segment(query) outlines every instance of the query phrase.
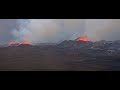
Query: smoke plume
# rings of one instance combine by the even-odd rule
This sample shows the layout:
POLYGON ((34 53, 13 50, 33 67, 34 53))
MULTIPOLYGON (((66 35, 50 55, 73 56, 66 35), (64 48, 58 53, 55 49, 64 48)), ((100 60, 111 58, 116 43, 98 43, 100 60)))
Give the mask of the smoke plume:
POLYGON ((12 41, 29 41, 33 44, 46 43, 58 43, 64 40, 71 40, 75 39, 80 36, 88 36, 89 40, 120 40, 120 19, 0 19, 0 44, 2 43, 6 43, 12 41))
MULTIPOLYGON (((18 39, 23 38, 20 40, 24 40, 29 41, 33 44, 44 43, 58 43, 64 40, 66 40, 71 39, 71 38, 76 32, 80 34, 79 35, 83 33, 84 31, 84 20, 75 19, 71 20, 73 19, 32 19, 28 21, 30 22, 25 24, 24 25, 24 26, 20 24, 21 29, 19 30, 14 30, 14 34, 18 39)), ((19 20, 18 20, 18 22, 23 22, 23 23, 26 21, 22 20, 23 21, 19 20)), ((76 38, 78 36, 77 34, 76 38)))
POLYGON ((120 32, 120 19, 88 19, 86 22, 86 30, 87 36, 88 36, 90 40, 98 40, 96 41, 101 40, 107 40, 111 41, 116 40, 120 40, 120 34, 119 36, 120 32))

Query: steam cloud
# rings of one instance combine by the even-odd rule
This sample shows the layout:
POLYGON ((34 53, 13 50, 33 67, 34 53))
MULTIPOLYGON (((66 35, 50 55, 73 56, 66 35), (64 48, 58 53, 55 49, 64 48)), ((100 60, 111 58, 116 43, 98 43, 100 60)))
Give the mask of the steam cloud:
MULTIPOLYGON (((79 32, 79 35, 83 33, 84 31, 84 20, 80 20, 76 19, 72 20, 73 19, 65 19, 67 20, 63 19, 32 19, 28 21, 30 22, 26 24, 26 26, 22 24, 20 24, 21 30, 14 30, 14 35, 18 38, 20 39, 22 36, 22 40, 30 41, 32 44, 45 43, 58 43, 64 40, 72 39, 71 38, 77 31, 77 35, 79 32)), ((20 20, 17 21, 20 22, 26 22, 22 20, 20 20)))
POLYGON ((120 32, 120 19, 88 19, 86 22, 86 32, 88 36, 90 39, 91 40, 110 40, 111 41, 116 40, 120 40, 120 34, 119 36, 120 32))
POLYGON ((90 40, 120 40, 120 20, 118 19, 0 19, 0 44, 2 43, 6 43, 10 41, 20 41, 24 40, 29 41, 33 44, 44 43, 58 43, 64 40, 74 39, 82 35, 86 35, 88 36, 90 40))

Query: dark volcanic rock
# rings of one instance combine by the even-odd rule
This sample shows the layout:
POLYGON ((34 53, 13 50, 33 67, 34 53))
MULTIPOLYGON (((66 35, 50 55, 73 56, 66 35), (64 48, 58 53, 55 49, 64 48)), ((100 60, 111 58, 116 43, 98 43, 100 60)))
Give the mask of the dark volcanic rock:
POLYGON ((18 45, 18 47, 32 47, 32 45, 26 44, 20 44, 22 45, 18 45))
POLYGON ((58 47, 65 48, 82 48, 91 49, 89 48, 94 49, 99 49, 103 50, 101 49, 108 50, 120 50, 120 41, 119 40, 115 41, 107 41, 103 40, 95 42, 89 42, 91 41, 86 42, 82 41, 77 41, 67 40, 69 41, 64 41, 58 45, 58 47))
POLYGON ((69 41, 65 41, 57 45, 42 45, 38 46, 26 45, 21 45, 17 46, 7 47, 0 48, 0 71, 64 71, 62 70, 69 71, 97 71, 116 70, 120 70, 120 51, 119 49, 120 45, 119 41, 109 42, 111 41, 106 41, 90 42, 86 42, 80 41, 78 42, 70 40, 69 41))
POLYGON ((58 45, 57 44, 58 47, 69 48, 88 48, 92 46, 94 44, 92 42, 88 41, 89 42, 81 41, 77 41, 67 40, 69 41, 64 41, 58 45))

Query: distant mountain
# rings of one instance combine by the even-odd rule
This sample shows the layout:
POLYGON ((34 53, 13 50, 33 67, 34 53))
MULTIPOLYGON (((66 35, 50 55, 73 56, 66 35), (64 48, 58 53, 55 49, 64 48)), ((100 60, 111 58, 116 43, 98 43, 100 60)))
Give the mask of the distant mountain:
POLYGON ((88 42, 84 41, 80 41, 68 40, 69 41, 66 40, 56 46, 61 47, 66 48, 64 47, 71 48, 77 48, 90 47, 93 45, 93 42, 87 41, 88 42))
POLYGON ((81 41, 67 40, 69 41, 66 40, 61 43, 57 45, 57 47, 62 48, 80 48, 93 49, 97 49, 110 50, 120 50, 120 40, 112 41, 107 41, 103 40, 95 42, 87 41, 81 41))

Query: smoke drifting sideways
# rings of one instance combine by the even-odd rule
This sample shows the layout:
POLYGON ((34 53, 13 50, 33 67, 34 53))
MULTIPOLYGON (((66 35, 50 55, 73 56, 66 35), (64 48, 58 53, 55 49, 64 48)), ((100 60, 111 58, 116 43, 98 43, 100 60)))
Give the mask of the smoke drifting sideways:
POLYGON ((86 33, 90 40, 92 41, 95 40, 93 41, 105 40, 112 41, 116 40, 120 40, 120 19, 87 19, 86 22, 86 33))
POLYGON ((0 19, 0 44, 6 43, 12 41, 17 41, 15 42, 24 41, 30 41, 32 45, 35 45, 41 43, 59 43, 65 40, 73 40, 80 36, 88 36, 89 40, 93 41, 94 40, 120 40, 120 19, 0 19))
POLYGON ((41 43, 59 43, 63 41, 63 40, 67 40, 71 39, 73 35, 77 32, 77 35, 75 35, 76 37, 82 34, 83 32, 84 34, 84 20, 74 19, 30 19, 26 21, 24 20, 18 20, 19 24, 19 26, 20 30, 14 30, 13 34, 19 39, 16 41, 22 40, 26 41, 30 41, 32 45, 35 45, 41 43))
MULTIPOLYGON (((112 41, 115 40, 120 40, 120 19, 30 19, 30 21, 27 27, 29 27, 30 28, 21 34, 24 36, 24 39, 29 41, 33 44, 44 43, 58 43, 63 41, 64 40, 73 40, 80 36, 88 36, 89 40, 93 41, 106 40, 112 41)), ((18 34, 20 34, 19 32, 18 34)), ((20 31, 21 33, 21 30, 20 31)))

